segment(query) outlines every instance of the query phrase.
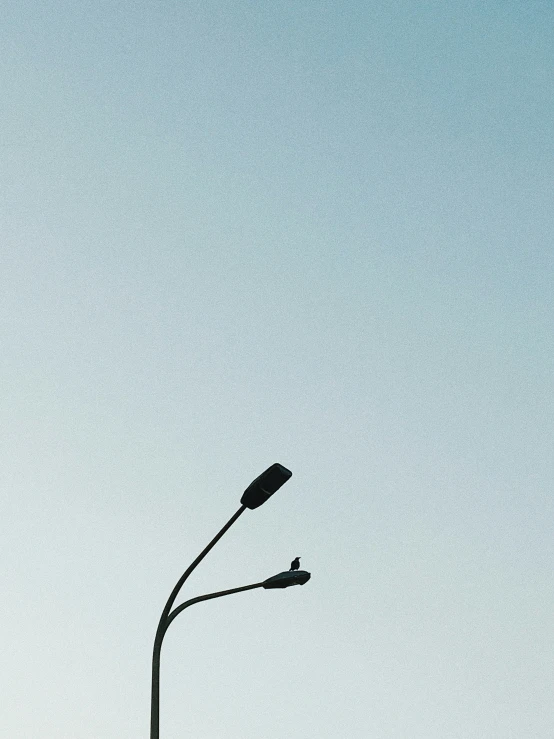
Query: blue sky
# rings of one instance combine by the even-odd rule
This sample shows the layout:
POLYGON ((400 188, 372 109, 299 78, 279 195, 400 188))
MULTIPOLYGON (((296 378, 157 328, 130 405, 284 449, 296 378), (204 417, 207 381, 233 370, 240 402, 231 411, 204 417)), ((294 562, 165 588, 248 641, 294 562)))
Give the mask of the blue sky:
POLYGON ((2 733, 15 739, 129 739, 148 735, 150 649, 159 613, 177 577, 236 508, 244 486, 275 460, 293 469, 294 477, 266 506, 244 515, 190 580, 187 596, 255 582, 283 569, 298 553, 313 578, 307 586, 281 592, 255 591, 193 607, 174 622, 162 658, 162 736, 207 739, 283 738, 550 739, 554 733, 552 532, 554 80, 551 3, 356 1, 41 3, 8 3, 0 31, 2 191, 0 215, 2 476, 4 664, 2 733))

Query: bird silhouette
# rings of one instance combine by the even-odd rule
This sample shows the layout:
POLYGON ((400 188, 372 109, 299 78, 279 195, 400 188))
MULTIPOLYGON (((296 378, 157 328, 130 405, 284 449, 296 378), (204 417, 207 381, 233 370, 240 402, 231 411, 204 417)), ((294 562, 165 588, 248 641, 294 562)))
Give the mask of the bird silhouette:
POLYGON ((297 556, 291 563, 290 570, 288 571, 291 571, 298 570, 300 566, 300 557, 297 556))

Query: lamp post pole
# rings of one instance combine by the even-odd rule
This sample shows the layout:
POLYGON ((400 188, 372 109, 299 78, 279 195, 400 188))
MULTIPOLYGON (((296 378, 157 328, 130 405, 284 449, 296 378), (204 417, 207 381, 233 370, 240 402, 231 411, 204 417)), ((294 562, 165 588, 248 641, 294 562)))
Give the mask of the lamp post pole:
MULTIPOLYGON (((150 739, 159 739, 160 666, 161 647, 166 630, 173 619, 183 610, 190 605, 197 602, 263 586, 268 587, 276 587, 272 585, 266 586, 264 582, 238 588, 197 597, 185 602, 172 611, 173 605, 182 587, 189 576, 202 560, 247 508, 253 509, 259 507, 291 477, 292 473, 286 468, 276 463, 271 466, 250 484, 241 497, 241 506, 185 571, 174 587, 162 612, 155 635, 152 664, 151 705, 151 720, 150 739)), ((286 587, 285 584, 277 587, 286 587)))

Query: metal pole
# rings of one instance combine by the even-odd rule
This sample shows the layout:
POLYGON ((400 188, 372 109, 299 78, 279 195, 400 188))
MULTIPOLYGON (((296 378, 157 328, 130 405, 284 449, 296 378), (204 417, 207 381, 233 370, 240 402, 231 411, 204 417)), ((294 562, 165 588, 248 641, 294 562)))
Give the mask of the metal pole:
POLYGON ((160 657, 162 641, 168 626, 178 612, 192 603, 228 594, 242 590, 260 586, 262 584, 211 594, 189 601, 176 609, 169 619, 172 606, 179 592, 187 578, 213 547, 245 510, 246 506, 242 505, 186 570, 176 584, 162 612, 155 636, 153 652, 152 667, 151 702, 151 722, 150 739, 159 739, 159 708, 160 686, 160 657))

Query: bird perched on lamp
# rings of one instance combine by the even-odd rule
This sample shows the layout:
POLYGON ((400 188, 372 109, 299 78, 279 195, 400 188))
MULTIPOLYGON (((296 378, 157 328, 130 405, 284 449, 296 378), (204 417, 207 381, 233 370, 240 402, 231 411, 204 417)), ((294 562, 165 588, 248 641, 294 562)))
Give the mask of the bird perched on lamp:
POLYGON ((300 557, 297 556, 291 563, 290 570, 288 571, 291 571, 298 570, 300 566, 300 557))

